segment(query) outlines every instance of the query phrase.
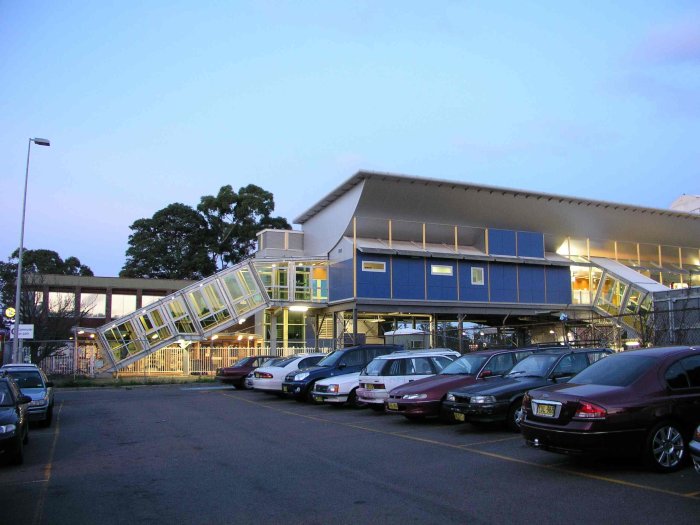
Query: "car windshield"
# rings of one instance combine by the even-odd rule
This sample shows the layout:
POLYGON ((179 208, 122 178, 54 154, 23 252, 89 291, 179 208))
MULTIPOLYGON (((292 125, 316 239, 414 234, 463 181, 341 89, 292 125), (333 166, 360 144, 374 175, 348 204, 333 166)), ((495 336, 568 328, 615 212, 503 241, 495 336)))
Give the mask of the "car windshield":
POLYGON ((270 363, 269 361, 265 363, 265 366, 284 367, 296 360, 300 358, 297 357, 287 357, 289 358, 284 358, 277 361, 273 363, 270 363))
POLYGON ((343 351, 337 350, 320 360, 317 364, 317 366, 322 366, 331 367, 336 365, 336 364, 343 355, 343 351))
POLYGON ((11 371, 7 373, 16 380, 18 385, 21 389, 28 388, 44 388, 43 382, 41 376, 38 371, 11 371))
POLYGON ((14 405, 13 400, 10 391, 9 387, 6 382, 0 382, 0 406, 6 407, 14 405))
POLYGON ((531 355, 521 361, 513 367, 506 377, 523 376, 532 376, 541 377, 545 376, 551 367, 560 357, 560 355, 546 355, 540 354, 538 355, 531 355))
POLYGON ((382 371, 388 361, 384 359, 375 359, 367 365, 363 373, 365 375, 382 375, 382 371))
POLYGON ((610 358, 597 361, 582 371, 571 379, 569 383, 576 384, 590 384, 610 386, 628 386, 636 380, 650 368, 651 368, 657 360, 648 356, 636 355, 623 358, 610 358))
POLYGON ((487 356, 465 355, 454 361, 444 368, 439 374, 454 375, 476 375, 488 358, 487 356))
POLYGON ((279 363, 285 360, 287 358, 274 357, 276 358, 271 358, 264 361, 261 366, 279 366, 279 363))
POLYGON ((252 357, 247 357, 242 359, 241 359, 232 365, 233 368, 246 366, 250 363, 252 359, 255 359, 252 357))

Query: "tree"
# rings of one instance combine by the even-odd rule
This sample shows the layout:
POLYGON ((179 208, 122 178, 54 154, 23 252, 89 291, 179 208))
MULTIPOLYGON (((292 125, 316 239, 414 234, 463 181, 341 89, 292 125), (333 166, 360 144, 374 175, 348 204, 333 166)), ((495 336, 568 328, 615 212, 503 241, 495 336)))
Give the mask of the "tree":
POLYGON ((222 186, 216 196, 203 196, 197 208, 204 218, 208 227, 209 252, 219 270, 230 264, 235 264, 250 255, 255 247, 256 235, 259 231, 267 228, 284 229, 292 229, 285 218, 270 216, 274 209, 274 195, 253 183, 239 189, 238 193, 234 192, 231 185, 222 186))
POLYGON ((214 272, 216 267, 209 255, 208 248, 210 234, 205 219, 191 207, 180 203, 174 203, 156 212, 151 219, 139 219, 129 227, 133 232, 129 237, 129 247, 126 253, 127 258, 119 277, 163 278, 178 279, 200 279, 214 272))
MULTIPOLYGON (((20 311, 15 315, 18 322, 34 325, 34 339, 24 344, 30 348, 32 362, 36 363, 63 347, 70 336, 72 327, 76 326, 87 313, 76 310, 74 302, 66 298, 57 300, 49 305, 49 298, 43 297, 43 275, 51 274, 93 276, 93 273, 89 267, 81 264, 77 257, 69 257, 63 260, 56 251, 43 249, 23 251, 23 283, 20 304, 20 311)), ((16 283, 19 252, 17 248, 6 262, 0 262, 0 290, 3 305, 15 305, 16 283)))

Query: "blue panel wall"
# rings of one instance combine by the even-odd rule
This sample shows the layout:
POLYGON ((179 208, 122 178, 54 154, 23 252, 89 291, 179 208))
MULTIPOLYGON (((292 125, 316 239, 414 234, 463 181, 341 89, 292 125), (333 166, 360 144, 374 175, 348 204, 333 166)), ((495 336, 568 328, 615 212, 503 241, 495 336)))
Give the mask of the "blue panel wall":
POLYGON ((357 293, 358 297, 371 298, 384 298, 388 299, 391 297, 390 264, 390 257, 385 255, 365 254, 358 253, 357 282, 357 293), (372 261, 385 263, 386 272, 380 272, 362 271, 362 261, 372 261))
POLYGON ((517 255, 523 257, 529 257, 544 258, 544 239, 542 233, 526 232, 517 232, 517 255))
POLYGON ((427 263, 428 297, 429 300, 457 300, 457 262, 452 260, 428 259, 427 263), (433 275, 431 269, 432 265, 448 266, 452 268, 452 275, 433 275))
POLYGON ((508 230, 488 229, 489 249, 489 254, 496 255, 503 255, 516 256, 516 232, 514 231, 508 230))
POLYGON ((460 292, 459 297, 461 301, 475 301, 488 302, 488 297, 489 264, 485 262, 481 263, 471 262, 459 262, 460 292), (478 267, 483 268, 484 274, 484 285, 471 285, 471 267, 478 267))
POLYGON ((491 302, 517 302, 517 265, 511 264, 491 263, 489 272, 491 297, 491 302))
POLYGON ((353 259, 347 259, 347 260, 331 263, 329 270, 329 300, 334 301, 353 297, 353 259))
POLYGON ((424 259, 411 258, 407 257, 393 257, 393 294, 395 299, 416 299, 420 300, 425 299, 425 264, 424 259))
POLYGON ((545 303, 545 272, 544 267, 540 266, 518 265, 519 303, 545 303))
POLYGON ((546 286, 547 302, 557 304, 570 304, 572 300, 571 291, 571 273, 569 267, 562 267, 555 266, 546 268, 546 286))

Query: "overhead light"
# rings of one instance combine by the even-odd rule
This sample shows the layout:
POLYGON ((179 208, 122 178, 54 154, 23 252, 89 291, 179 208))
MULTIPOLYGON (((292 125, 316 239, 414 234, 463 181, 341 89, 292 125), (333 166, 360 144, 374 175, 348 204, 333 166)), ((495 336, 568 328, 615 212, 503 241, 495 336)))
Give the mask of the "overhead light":
POLYGON ((297 305, 293 305, 289 307, 289 310, 295 312, 306 312, 309 310, 309 306, 297 305))
POLYGON ((248 335, 248 340, 253 340, 254 338, 253 334, 252 336, 251 334, 249 337, 248 335))
POLYGON ((50 142, 49 139, 39 138, 35 138, 31 140, 37 145, 44 146, 50 146, 50 142))
POLYGON ((83 330, 79 330, 78 333, 80 335, 84 334, 86 332, 83 330))
POLYGON ((214 334, 211 338, 212 341, 216 340, 219 337, 217 333, 215 336, 214 334))
POLYGON ((639 341, 627 341, 623 344, 628 347, 639 347, 640 345, 639 341))
POLYGON ((550 335, 551 334, 555 334, 555 331, 553 330, 549 330, 550 335))
POLYGON ((239 319, 238 323, 240 324, 244 324, 246 320, 246 319, 247 318, 243 317, 239 319))
POLYGON ((159 336, 159 335, 160 334, 156 333, 152 335, 152 339, 154 339, 154 340, 160 337, 159 336))
POLYGON ((243 337, 242 335, 238 335, 237 338, 238 341, 240 341, 244 338, 243 337))
POLYGON ((93 339, 95 338, 95 334, 93 332, 91 335, 90 333, 90 338, 93 339))

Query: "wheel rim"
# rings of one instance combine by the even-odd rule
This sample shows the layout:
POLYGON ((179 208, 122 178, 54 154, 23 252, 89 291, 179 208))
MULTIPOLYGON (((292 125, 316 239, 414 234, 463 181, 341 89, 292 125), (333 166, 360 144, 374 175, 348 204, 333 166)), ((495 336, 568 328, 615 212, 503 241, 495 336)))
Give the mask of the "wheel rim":
POLYGON ((677 429, 672 426, 664 426, 657 431, 654 435, 652 443, 652 452, 654 459, 658 465, 667 468, 671 468, 677 466, 682 460, 684 453, 684 442, 681 434, 677 429))
POLYGON ((514 428, 519 428, 520 426, 520 420, 523 414, 522 407, 520 406, 513 411, 513 422, 514 428))

